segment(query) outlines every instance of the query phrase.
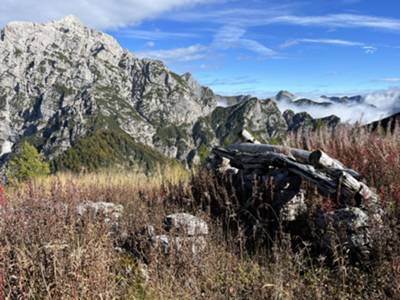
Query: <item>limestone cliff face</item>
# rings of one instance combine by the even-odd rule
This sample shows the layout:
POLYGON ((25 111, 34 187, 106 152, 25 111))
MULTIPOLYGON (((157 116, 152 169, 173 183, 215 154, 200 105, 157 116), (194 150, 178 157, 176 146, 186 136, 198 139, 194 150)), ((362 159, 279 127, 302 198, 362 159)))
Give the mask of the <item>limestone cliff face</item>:
POLYGON ((235 106, 217 107, 222 98, 195 81, 190 74, 178 75, 172 72, 160 61, 144 59, 139 59, 133 54, 123 49, 111 36, 86 27, 76 17, 68 16, 61 20, 43 24, 24 22, 10 22, 0 33, 0 148, 3 162, 6 153, 10 152, 24 139, 31 141, 50 159, 57 158, 84 138, 102 130, 117 130, 129 136, 133 141, 153 148, 170 158, 175 158, 189 164, 198 161, 213 145, 232 142, 240 130, 246 128, 264 140, 279 138, 288 131, 288 123, 272 100, 259 100, 249 96, 237 98, 235 106))
MULTIPOLYGON (((38 24, 23 22, 14 22, 7 25, 0 33, 0 142, 4 153, 10 151, 10 144, 14 144, 24 137, 34 137, 47 155, 57 155, 72 146, 77 137, 85 135, 96 126, 101 127, 117 126, 142 143, 153 146, 157 130, 161 126, 187 124, 192 124, 201 116, 209 114, 216 106, 215 96, 210 89, 202 87, 188 74, 180 76, 168 70, 161 61, 141 60, 120 47, 111 36, 86 27, 77 19, 71 16, 58 21, 45 24, 38 24)), ((164 151, 171 156, 177 155, 172 147, 165 147, 164 151)))

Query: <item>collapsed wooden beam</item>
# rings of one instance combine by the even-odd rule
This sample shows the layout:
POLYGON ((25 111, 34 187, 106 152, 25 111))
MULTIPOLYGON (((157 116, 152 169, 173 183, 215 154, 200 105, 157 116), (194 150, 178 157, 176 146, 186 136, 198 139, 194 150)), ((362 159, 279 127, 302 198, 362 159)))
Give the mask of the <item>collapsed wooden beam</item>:
POLYGON ((244 170, 259 170, 263 171, 267 174, 271 167, 278 168, 285 168, 290 172, 299 176, 305 180, 315 185, 323 196, 350 200, 348 199, 356 200, 363 199, 372 203, 376 203, 378 199, 377 195, 370 190, 366 185, 356 179, 343 165, 339 164, 323 165, 328 159, 324 156, 325 160, 322 163, 322 168, 317 168, 310 164, 309 158, 312 153, 304 150, 262 144, 258 145, 252 144, 239 144, 233 145, 226 148, 219 147, 213 148, 213 153, 220 157, 229 159, 232 167, 244 170))
POLYGON ((324 169, 328 172, 334 175, 335 174, 345 172, 358 179, 360 179, 360 174, 353 170, 345 167, 342 163, 337 160, 332 158, 326 153, 319 149, 312 152, 300 149, 283 146, 265 144, 261 144, 251 133, 244 129, 240 134, 245 143, 231 145, 227 148, 250 153, 269 152, 281 153, 298 162, 313 165, 317 169, 324 169))
POLYGON ((230 150, 244 152, 254 154, 260 154, 269 152, 286 155, 296 161, 304 163, 308 163, 311 152, 304 150, 282 146, 273 145, 265 144, 261 144, 244 143, 240 144, 234 144, 227 147, 230 150))
POLYGON ((309 158, 309 163, 315 167, 316 168, 320 169, 324 169, 328 172, 336 172, 341 171, 349 174, 354 177, 358 179, 360 179, 360 174, 353 170, 345 167, 341 162, 337 160, 332 158, 327 154, 323 151, 318 149, 310 153, 309 158))

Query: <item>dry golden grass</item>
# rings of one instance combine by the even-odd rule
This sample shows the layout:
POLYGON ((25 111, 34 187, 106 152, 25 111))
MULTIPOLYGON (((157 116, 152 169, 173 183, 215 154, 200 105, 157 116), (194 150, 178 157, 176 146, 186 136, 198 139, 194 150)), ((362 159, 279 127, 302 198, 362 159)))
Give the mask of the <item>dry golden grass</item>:
POLYGON ((275 227, 269 228, 273 242, 254 243, 267 237, 257 231, 254 240, 243 222, 233 213, 248 214, 240 206, 233 207, 234 201, 241 201, 239 194, 234 194, 235 188, 209 174, 200 172, 192 176, 181 169, 160 170, 148 178, 136 172, 105 171, 94 174, 60 174, 7 189, 7 203, 0 215, 0 281, 3 285, 0 294, 6 299, 380 299, 399 298, 400 292, 399 199, 394 187, 400 186, 398 162, 391 154, 400 152, 400 143, 398 138, 363 135, 330 136, 326 133, 324 138, 313 136, 307 141, 311 147, 321 147, 350 166, 362 172, 375 172, 380 175, 379 182, 366 173, 367 180, 384 189, 388 215, 384 225, 387 233, 378 238, 378 248, 373 260, 366 266, 354 264, 338 249, 331 258, 315 254, 307 243, 293 246, 292 237, 275 227), (200 256, 194 259, 189 250, 166 255, 157 250, 147 251, 148 240, 142 233, 145 225, 152 224, 158 233, 163 234, 162 223, 164 215, 179 211, 186 211, 204 218, 210 225, 207 250, 200 256), (73 209, 81 201, 106 201, 124 204, 125 209, 120 231, 124 233, 124 240, 110 233, 110 226, 89 215, 79 219, 73 209), (143 259, 147 261, 147 275, 142 272, 143 259), (356 159, 361 154, 364 160, 356 159), (385 187, 390 181, 391 187, 385 187))

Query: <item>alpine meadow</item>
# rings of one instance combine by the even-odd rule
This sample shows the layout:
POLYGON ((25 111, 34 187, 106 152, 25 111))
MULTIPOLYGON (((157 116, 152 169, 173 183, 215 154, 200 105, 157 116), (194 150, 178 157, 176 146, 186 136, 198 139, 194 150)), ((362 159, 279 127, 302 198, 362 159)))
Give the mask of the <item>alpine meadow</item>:
POLYGON ((0 10, 0 299, 335 299, 400 299, 400 62, 399 58, 400 6, 395 0, 374 3, 364 0, 313 1, 241 0, 136 0, 62 1, 5 0, 0 10))

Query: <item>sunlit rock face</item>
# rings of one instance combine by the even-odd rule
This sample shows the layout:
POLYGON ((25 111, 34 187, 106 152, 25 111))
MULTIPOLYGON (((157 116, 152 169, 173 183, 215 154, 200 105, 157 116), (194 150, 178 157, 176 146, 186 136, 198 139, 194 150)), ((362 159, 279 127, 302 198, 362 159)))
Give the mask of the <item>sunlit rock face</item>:
MULTIPOLYGON (((56 155, 71 147, 77 137, 83 136, 94 127, 96 119, 101 122, 101 127, 117 125, 135 139, 148 145, 153 145, 157 135, 157 130, 160 126, 188 124, 192 124, 201 116, 209 114, 217 105, 211 90, 200 86, 189 74, 180 76, 172 72, 160 61, 142 60, 123 49, 119 45, 111 36, 86 27, 76 17, 68 16, 61 20, 45 24, 22 22, 10 22, 0 33, 0 117, 2 121, 0 131, 0 142, 6 145, 3 150, 11 143, 17 142, 24 136, 35 136, 41 140, 41 148, 49 155, 56 155)), ((164 152, 172 156, 177 154, 169 147, 165 147, 164 152)))

